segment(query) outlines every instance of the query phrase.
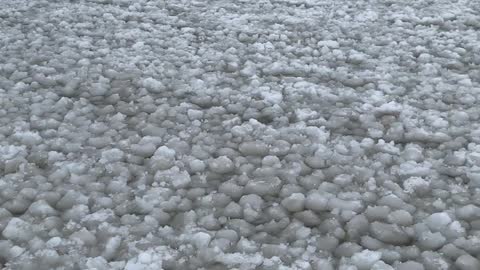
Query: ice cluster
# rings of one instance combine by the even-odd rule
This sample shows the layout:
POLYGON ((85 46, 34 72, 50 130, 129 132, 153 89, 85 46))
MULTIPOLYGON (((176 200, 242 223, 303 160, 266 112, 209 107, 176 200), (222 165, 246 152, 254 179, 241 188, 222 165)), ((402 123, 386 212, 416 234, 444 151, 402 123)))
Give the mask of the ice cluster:
POLYGON ((68 1, 40 0, 0 0, 0 269, 13 270, 87 269, 92 270, 219 270, 224 269, 293 270, 480 270, 480 6, 480 1, 456 0, 260 0, 256 1, 138 0, 90 0, 68 1))

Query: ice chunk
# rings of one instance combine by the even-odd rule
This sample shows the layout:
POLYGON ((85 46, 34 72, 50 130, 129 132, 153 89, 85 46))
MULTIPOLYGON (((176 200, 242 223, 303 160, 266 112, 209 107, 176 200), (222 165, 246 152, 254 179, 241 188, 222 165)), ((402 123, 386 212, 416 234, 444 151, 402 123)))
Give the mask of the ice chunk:
POLYGON ((353 239, 357 238, 361 236, 365 233, 368 232, 369 226, 369 222, 365 215, 361 214, 362 215, 357 215, 347 222, 346 229, 349 236, 353 239))
POLYGON ((31 224, 19 218, 14 217, 10 220, 5 228, 2 233, 3 236, 7 239, 14 241, 22 242, 26 242, 33 238, 34 234, 33 229, 31 224))
POLYGON ((233 265, 244 265, 251 269, 255 269, 255 267, 260 265, 264 261, 264 257, 257 253, 258 254, 250 254, 240 253, 236 252, 238 253, 234 253, 220 254, 216 255, 215 260, 229 266, 228 269, 231 269, 233 265), (247 266, 250 265, 250 267, 247 266))
POLYGON ((261 95, 267 103, 272 104, 278 104, 282 102, 283 98, 283 96, 281 92, 269 91, 264 91, 260 93, 262 94, 261 95))
POLYGON ((20 146, 8 145, 6 146, 0 146, 0 160, 8 160, 12 159, 20 153, 27 151, 25 146, 20 146))
POLYGON ((156 150, 156 145, 152 143, 145 143, 143 144, 135 144, 131 145, 131 149, 133 154, 146 158, 151 157, 154 153, 156 150))
POLYGON ((211 170, 216 173, 223 174, 229 173, 233 171, 235 168, 232 160, 226 156, 221 156, 217 158, 210 160, 208 165, 211 170))
POLYGON ((207 233, 203 232, 196 232, 192 237, 192 241, 195 246, 199 249, 202 249, 207 248, 211 240, 211 236, 207 233))
POLYGON ((357 243, 351 242, 345 242, 341 244, 335 249, 334 255, 338 257, 350 257, 354 255, 355 253, 360 252, 361 252, 363 248, 359 245, 357 243))
POLYGON ((300 109, 296 109, 295 112, 296 116, 298 120, 303 121, 310 119, 314 119, 318 114, 317 112, 312 110, 308 108, 304 108, 300 109))
POLYGON ((340 174, 333 179, 333 183, 334 183, 340 186, 344 187, 352 183, 353 179, 353 176, 345 174, 340 174))
POLYGON ((475 205, 471 204, 464 206, 456 209, 456 216, 460 219, 466 220, 467 221, 471 221, 480 218, 480 208, 475 205))
POLYGON ((19 256, 25 252, 26 250, 26 249, 19 246, 14 246, 10 248, 10 254, 11 258, 15 258, 19 256))
POLYGON ((424 265, 427 270, 433 269, 438 270, 447 270, 451 269, 452 263, 450 260, 446 259, 443 255, 436 252, 430 251, 428 250, 421 253, 422 264, 424 265))
POLYGON ((426 223, 428 226, 432 231, 437 232, 444 230, 452 221, 452 220, 448 214, 444 212, 440 212, 442 213, 435 213, 431 215, 426 219, 426 223))
POLYGON ((281 163, 279 158, 276 156, 268 155, 270 156, 265 156, 262 160, 262 166, 268 167, 272 167, 279 168, 281 167, 281 163))
POLYGON ((438 249, 444 245, 446 241, 446 239, 442 234, 438 232, 434 233, 427 231, 425 231, 420 234, 420 236, 418 240, 420 246, 426 249, 434 250, 438 249))
POLYGON ((53 208, 44 200, 38 200, 30 205, 28 212, 34 216, 45 218, 45 217, 55 215, 57 214, 57 211, 53 208))
POLYGON ((13 214, 20 214, 18 215, 25 213, 25 212, 28 208, 31 202, 29 200, 22 198, 15 198, 13 199, 8 201, 3 204, 2 206, 7 210, 13 214))
POLYGON ((161 171, 157 171, 154 176, 154 180, 160 183, 169 183, 175 188, 182 188, 186 187, 191 181, 191 178, 187 171, 182 171, 177 167, 173 167, 169 169, 161 171))
POLYGON ((414 161, 418 162, 422 160, 423 160, 423 149, 419 145, 413 144, 407 144, 402 154, 401 155, 405 160, 410 161, 414 161))
POLYGON ((240 218, 242 215, 242 207, 236 203, 235 202, 231 202, 225 207, 224 208, 223 213, 226 217, 235 218, 240 218))
POLYGON ((375 262, 372 266, 371 270, 396 270, 391 266, 382 261, 378 261, 376 262, 375 262))
POLYGON ((399 174, 403 176, 412 176, 423 177, 427 176, 431 174, 431 164, 427 163, 418 163, 414 161, 408 161, 401 164, 400 163, 399 174))
POLYGON ((402 105, 394 101, 391 101, 391 102, 383 104, 375 110, 375 114, 378 116, 387 115, 398 115, 402 112, 403 108, 402 105))
POLYGON ((116 236, 109 238, 105 245, 105 248, 102 254, 102 258, 103 257, 108 260, 109 260, 115 257, 121 244, 121 240, 122 240, 120 236, 116 236))
POLYGON ((250 195, 245 195, 240 198, 239 203, 242 207, 246 207, 249 206, 253 208, 253 209, 260 210, 263 208, 264 204, 264 200, 259 196, 255 194, 248 194, 250 195))
POLYGON ((329 48, 335 49, 340 47, 339 43, 337 41, 331 40, 321 40, 323 41, 319 41, 317 44, 318 47, 321 47, 325 46, 329 48))
POLYGON ((239 150, 242 154, 246 155, 257 156, 264 156, 268 155, 269 150, 268 146, 264 143, 260 141, 257 141, 253 142, 245 142, 240 144, 239 146, 239 150))
POLYGON ((206 167, 205 163, 201 160, 197 159, 194 159, 188 162, 189 166, 192 172, 200 172, 204 171, 206 167))
POLYGON ((266 177, 264 178, 260 178, 251 180, 245 185, 244 192, 246 193, 250 193, 262 195, 277 195, 281 188, 283 183, 282 182, 278 177, 266 177))
POLYGON ((468 254, 464 254, 457 258, 457 259, 455 262, 455 266, 458 267, 459 270, 476 270, 480 269, 480 261, 474 257, 468 254))
POLYGON ((373 237, 385 243, 396 245, 405 245, 411 242, 410 236, 397 225, 388 224, 375 221, 371 224, 370 228, 370 232, 373 237))
POLYGON ((308 194, 306 199, 305 200, 305 207, 310 210, 319 212, 328 210, 328 197, 318 192, 313 192, 309 194, 308 194))
POLYGON ((91 87, 89 89, 89 93, 93 96, 103 96, 107 94, 109 90, 109 85, 105 83, 92 83, 91 87))
POLYGON ((359 200, 345 200, 337 198, 331 198, 328 203, 328 206, 330 210, 336 209, 352 211, 359 213, 363 208, 363 202, 359 200))
POLYGON ((350 264, 340 264, 338 268, 338 270, 357 270, 359 269, 355 266, 350 264))
POLYGON ((380 205, 385 205, 391 208, 398 209, 402 209, 412 213, 417 209, 413 206, 404 202, 403 200, 394 194, 390 194, 381 198, 377 203, 380 205))
POLYGON ((163 83, 162 82, 150 77, 151 78, 146 78, 142 80, 142 86, 146 88, 149 91, 153 93, 160 93, 166 89, 163 83))
POLYGON ((316 270, 334 270, 334 267, 331 260, 327 259, 320 258, 317 262, 313 263, 313 269, 316 270))
POLYGON ((391 212, 388 216, 388 220, 390 223, 397 224, 401 226, 408 226, 413 224, 413 218, 411 214, 409 212, 402 209, 391 212))
POLYGON ((57 202, 56 207, 56 208, 60 210, 64 210, 72 208, 74 205, 79 204, 87 204, 88 202, 88 197, 85 196, 79 192, 72 190, 70 190, 65 193, 65 195, 57 202))
POLYGON ((382 256, 382 252, 367 250, 363 250, 363 251, 355 253, 351 258, 353 264, 360 270, 370 270, 375 263, 380 260, 382 256))
POLYGON ((406 193, 411 193, 409 194, 416 192, 416 190, 423 191, 429 188, 430 182, 426 180, 421 177, 411 177, 409 178, 403 182, 403 186, 406 193))
POLYGON ((174 165, 175 157, 176 154, 175 150, 171 149, 166 146, 160 146, 154 153, 153 158, 152 156, 151 161, 152 163, 154 168, 161 170, 166 170, 170 168, 174 165))
POLYGON ((282 200, 281 204, 288 210, 291 212, 298 212, 303 210, 304 209, 305 201, 305 196, 301 193, 293 193, 288 197, 282 200))
POLYGON ((92 258, 88 258, 88 259, 85 265, 90 270, 90 269, 101 270, 108 270, 109 268, 109 266, 107 260, 104 258, 99 256, 99 257, 92 258))
POLYGON ((82 244, 89 246, 92 246, 96 244, 96 238, 94 234, 89 231, 85 228, 83 228, 79 231, 75 232, 69 236, 70 239, 82 244))
POLYGON ((103 151, 101 155, 100 163, 104 163, 104 164, 117 162, 122 160, 124 157, 124 152, 119 149, 114 149, 116 148, 112 149, 111 149, 103 151))
POLYGON ((319 225, 322 221, 318 215, 317 214, 310 210, 305 210, 307 211, 297 212, 294 215, 294 217, 302 222, 307 226, 311 227, 319 225))
POLYGON ((22 143, 22 144, 31 146, 36 145, 38 145, 42 140, 42 138, 38 133, 29 131, 18 131, 14 134, 14 138, 15 138, 22 143))
POLYGON ((408 262, 399 263, 401 264, 397 265, 396 270, 425 270, 424 266, 421 263, 413 261, 406 261, 408 262))
POLYGON ((203 111, 199 110, 192 109, 188 109, 187 111, 187 115, 188 117, 191 121, 196 120, 202 119, 203 115, 204 115, 203 111))

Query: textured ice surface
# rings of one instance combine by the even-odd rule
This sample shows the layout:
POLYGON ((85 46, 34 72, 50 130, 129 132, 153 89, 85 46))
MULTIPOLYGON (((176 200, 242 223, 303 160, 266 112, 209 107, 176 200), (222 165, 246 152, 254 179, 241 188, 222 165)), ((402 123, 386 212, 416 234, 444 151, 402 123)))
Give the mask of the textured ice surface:
POLYGON ((471 0, 357 0, 276 0, 244 1, 102 0, 51 1, 0 0, 0 268, 5 270, 96 269, 156 270, 285 269, 312 270, 480 270, 480 97, 480 2, 471 0))

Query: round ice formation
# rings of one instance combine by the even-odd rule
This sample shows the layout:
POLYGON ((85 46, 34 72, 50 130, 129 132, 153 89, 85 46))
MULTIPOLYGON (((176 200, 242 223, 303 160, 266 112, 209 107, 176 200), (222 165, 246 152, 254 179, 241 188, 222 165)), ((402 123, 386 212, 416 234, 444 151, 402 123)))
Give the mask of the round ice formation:
POLYGON ((280 1, 206 1, 140 0, 30 1, 1 0, 0 5, 0 269, 54 269, 141 270, 165 269, 432 270, 479 270, 480 192, 480 85, 478 32, 479 26, 478 1, 345 1, 284 0, 280 1))

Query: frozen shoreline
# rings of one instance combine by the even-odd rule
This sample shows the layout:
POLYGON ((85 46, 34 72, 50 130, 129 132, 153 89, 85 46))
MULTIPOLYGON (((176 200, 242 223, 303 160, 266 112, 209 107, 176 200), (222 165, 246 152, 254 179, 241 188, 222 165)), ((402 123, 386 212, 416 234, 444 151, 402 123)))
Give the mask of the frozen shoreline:
POLYGON ((0 6, 0 265, 5 269, 119 269, 134 270, 173 269, 438 270, 480 270, 480 43, 480 5, 472 1, 301 1, 149 1, 109 0, 66 2, 2 0, 0 6))

